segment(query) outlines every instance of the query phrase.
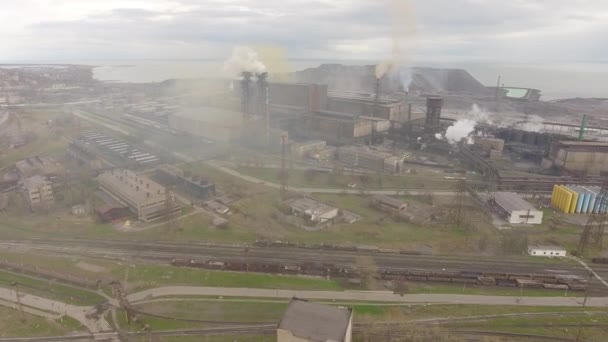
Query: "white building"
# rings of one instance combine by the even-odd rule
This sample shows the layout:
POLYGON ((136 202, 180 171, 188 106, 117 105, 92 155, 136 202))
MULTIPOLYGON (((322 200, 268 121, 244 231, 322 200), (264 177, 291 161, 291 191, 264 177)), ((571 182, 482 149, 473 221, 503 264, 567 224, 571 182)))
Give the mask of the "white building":
POLYGON ((338 209, 311 198, 299 198, 295 199, 289 200, 286 203, 291 209, 294 214, 295 215, 304 217, 313 222, 322 223, 326 222, 335 218, 338 216, 338 209))
POLYGON ((549 257, 564 257, 568 254, 564 248, 556 246, 544 246, 534 245, 528 247, 528 254, 532 256, 549 257))
POLYGON ((505 218, 510 224, 542 224, 543 212, 537 209, 519 195, 515 193, 505 192, 496 192, 492 194, 495 207, 499 214, 505 218))

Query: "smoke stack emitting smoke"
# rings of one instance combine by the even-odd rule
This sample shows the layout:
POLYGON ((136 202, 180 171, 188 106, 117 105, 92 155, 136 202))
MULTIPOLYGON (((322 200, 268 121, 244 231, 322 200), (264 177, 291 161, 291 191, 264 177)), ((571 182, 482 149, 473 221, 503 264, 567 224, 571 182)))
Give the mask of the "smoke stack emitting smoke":
POLYGON ((231 56, 224 64, 224 71, 231 77, 238 77, 244 72, 248 72, 258 74, 266 73, 266 67, 264 63, 259 60, 258 52, 246 46, 239 46, 234 48, 231 56))

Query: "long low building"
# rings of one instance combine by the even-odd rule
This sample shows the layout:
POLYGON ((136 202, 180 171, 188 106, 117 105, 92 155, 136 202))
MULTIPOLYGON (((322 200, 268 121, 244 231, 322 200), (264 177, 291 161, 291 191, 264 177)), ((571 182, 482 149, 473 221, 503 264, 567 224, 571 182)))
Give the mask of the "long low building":
POLYGON ((608 142, 574 141, 562 141, 553 143, 549 156, 553 166, 559 169, 572 173, 594 175, 599 175, 608 171, 608 142))
POLYGON ((543 212, 537 209, 524 199, 517 193, 505 192, 494 192, 491 201, 498 212, 511 224, 542 224, 543 212))
POLYGON ((133 213, 137 215, 138 219, 146 222, 162 218, 170 214, 181 212, 181 207, 176 204, 174 199, 167 196, 165 188, 157 183, 146 177, 127 170, 120 169, 106 172, 99 176, 100 188, 113 198, 130 209, 133 213), (168 204, 167 200, 171 201, 168 204))

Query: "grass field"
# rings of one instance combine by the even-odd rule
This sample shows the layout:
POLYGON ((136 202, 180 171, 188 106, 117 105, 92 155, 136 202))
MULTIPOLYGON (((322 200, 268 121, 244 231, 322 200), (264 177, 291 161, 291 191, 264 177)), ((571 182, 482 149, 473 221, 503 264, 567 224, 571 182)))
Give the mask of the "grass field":
MULTIPOLYGON (((608 320, 608 310, 599 310, 585 311, 578 308, 458 305, 387 305, 383 306, 360 304, 351 305, 344 303, 334 305, 347 305, 354 309, 354 324, 372 324, 365 329, 374 329, 374 323, 383 322, 399 322, 412 328, 431 331, 437 326, 424 325, 430 320, 442 320, 440 331, 460 330, 495 331, 499 332, 522 333, 565 338, 575 337, 579 323, 583 324, 582 333, 586 341, 595 341, 600 342, 607 331, 605 325, 608 320), (584 325, 601 325, 588 328, 584 325)), ((137 305, 137 309, 149 313, 191 321, 172 320, 143 315, 143 322, 150 325, 155 330, 198 328, 206 327, 211 323, 199 321, 214 321, 274 323, 278 322, 287 306, 287 302, 227 302, 216 300, 190 300, 188 301, 162 301, 137 305)), ((361 335, 357 334, 353 339, 360 341, 367 340, 361 335)), ((123 319, 120 326, 126 326, 123 319)), ((447 339, 441 341, 453 341, 447 339)))
POLYGON ((78 289, 70 286, 66 286, 55 283, 51 283, 47 281, 11 273, 0 271, 0 286, 7 288, 12 288, 11 284, 16 281, 19 285, 19 291, 31 294, 68 303, 79 305, 94 305, 104 302, 105 298, 93 292, 78 289))
MULTIPOLYGON (((326 188, 346 188, 348 184, 352 183, 357 184, 357 188, 374 189, 382 188, 399 189, 447 189, 457 186, 455 181, 444 178, 445 174, 438 172, 434 174, 399 176, 391 176, 383 174, 370 174, 365 178, 365 183, 362 182, 362 178, 358 175, 353 175, 346 172, 340 175, 336 175, 331 173, 312 173, 297 169, 291 169, 289 172, 289 185, 295 187, 326 188)), ((240 166, 235 168, 240 173, 263 180, 280 184, 279 169, 273 168, 251 167, 240 166)))
MULTIPOLYGON (((79 276, 89 279, 98 279, 126 281, 129 285, 130 292, 153 287, 172 285, 267 288, 276 289, 327 290, 338 290, 343 289, 338 281, 319 278, 251 273, 212 271, 190 268, 145 264, 136 264, 78 257, 63 257, 33 253, 0 251, 0 258, 8 261, 20 263, 70 276, 79 276), (87 266, 97 268, 97 272, 90 271, 87 266)), ((28 292, 26 285, 32 285, 32 291, 41 291, 40 296, 49 297, 53 292, 47 292, 48 286, 46 281, 34 279, 0 271, 0 286, 10 285, 10 281, 17 280, 24 285, 21 291, 28 292)), ((71 287, 66 289, 58 285, 53 285, 53 289, 61 295, 63 291, 71 291, 71 287)))
POLYGON ((329 290, 341 290, 339 282, 317 278, 263 274, 214 271, 209 271, 196 269, 148 265, 139 265, 128 269, 128 277, 124 267, 113 268, 112 275, 119 279, 127 279, 129 284, 129 292, 136 292, 145 289, 168 285, 188 285, 195 286, 261 288, 272 289, 329 290))
POLYGON ((77 331, 83 332, 83 329, 79 323, 74 320, 67 317, 57 320, 45 318, 31 314, 25 313, 23 315, 17 310, 0 306, 0 337, 4 338, 11 337, 26 337, 49 336, 56 336, 65 335, 77 331))

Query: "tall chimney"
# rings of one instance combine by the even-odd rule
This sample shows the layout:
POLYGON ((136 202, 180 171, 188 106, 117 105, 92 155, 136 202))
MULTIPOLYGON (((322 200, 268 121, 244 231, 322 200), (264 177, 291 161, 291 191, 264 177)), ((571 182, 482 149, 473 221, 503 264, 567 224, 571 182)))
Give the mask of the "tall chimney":
POLYGON ((259 102, 259 114, 264 116, 265 120, 265 142, 266 148, 269 148, 270 140, 270 124, 269 101, 269 87, 267 79, 269 73, 265 72, 260 74, 257 74, 259 89, 258 104, 259 102))
POLYGON ((381 88, 380 81, 381 83, 381 78, 376 78, 375 92, 375 96, 373 110, 372 117, 376 117, 378 115, 378 111, 380 95, 381 88))
POLYGON ((241 84, 242 92, 242 108, 244 120, 248 118, 250 113, 250 102, 251 98, 250 89, 251 80, 253 76, 253 72, 242 72, 241 76, 242 76, 241 84))

